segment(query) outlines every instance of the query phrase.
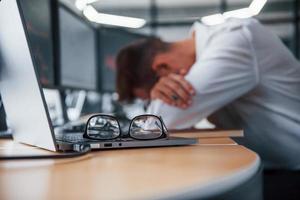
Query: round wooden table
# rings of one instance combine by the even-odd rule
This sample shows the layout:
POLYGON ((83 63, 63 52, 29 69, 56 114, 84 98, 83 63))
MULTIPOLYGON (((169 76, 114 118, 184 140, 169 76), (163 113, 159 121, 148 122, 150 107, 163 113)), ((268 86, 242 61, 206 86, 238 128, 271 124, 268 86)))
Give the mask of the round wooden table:
MULTIPOLYGON (((259 173, 260 165, 260 160, 257 154, 242 146, 236 144, 228 138, 218 139, 200 139, 201 144, 190 146, 116 150, 96 151, 80 158, 62 160, 18 161, 1 161, 0 166, 0 200, 17 199, 106 199, 166 199, 211 198, 229 193, 249 181, 259 173)), ((49 152, 35 148, 15 143, 9 140, 0 141, 0 154, 5 155, 16 152, 26 154, 48 154, 49 152)))

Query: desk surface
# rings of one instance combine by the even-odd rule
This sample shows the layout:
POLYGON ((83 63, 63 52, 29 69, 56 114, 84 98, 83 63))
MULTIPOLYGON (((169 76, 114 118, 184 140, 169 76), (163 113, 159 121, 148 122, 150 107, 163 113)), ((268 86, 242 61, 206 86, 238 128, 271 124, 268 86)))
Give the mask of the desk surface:
MULTIPOLYGON (((213 138, 207 139, 201 138, 201 144, 191 146, 116 150, 96 151, 84 157, 64 160, 18 161, 6 161, 0 163, 0 196, 1 200, 10 199, 26 199, 53 199, 138 199, 167 197, 171 199, 175 196, 193 194, 202 197, 233 188, 255 174, 259 167, 259 157, 253 152, 235 143, 230 138, 213 138)), ((0 145, 0 155, 10 154, 16 151, 23 154, 34 153, 50 153, 39 149, 15 143, 9 140, 1 140, 0 145)))

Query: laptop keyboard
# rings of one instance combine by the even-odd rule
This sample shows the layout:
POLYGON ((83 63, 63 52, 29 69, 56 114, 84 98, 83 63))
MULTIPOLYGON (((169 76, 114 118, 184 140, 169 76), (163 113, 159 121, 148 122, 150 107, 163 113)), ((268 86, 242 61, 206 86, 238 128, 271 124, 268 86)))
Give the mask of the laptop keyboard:
POLYGON ((64 142, 70 142, 74 143, 83 142, 89 141, 81 136, 84 134, 80 133, 64 133, 62 134, 58 134, 56 135, 56 139, 64 142))

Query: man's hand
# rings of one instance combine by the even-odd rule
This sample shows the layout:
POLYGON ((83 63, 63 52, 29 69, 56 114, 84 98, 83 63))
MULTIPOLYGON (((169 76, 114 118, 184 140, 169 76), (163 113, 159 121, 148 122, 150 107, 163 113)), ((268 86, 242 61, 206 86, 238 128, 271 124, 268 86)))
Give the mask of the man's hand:
POLYGON ((195 94, 195 91, 191 84, 186 81, 182 75, 174 74, 169 74, 168 76, 164 76, 160 78, 158 82, 155 84, 150 93, 151 99, 159 99, 168 104, 174 106, 182 108, 187 108, 192 102, 192 96, 196 95, 195 94))

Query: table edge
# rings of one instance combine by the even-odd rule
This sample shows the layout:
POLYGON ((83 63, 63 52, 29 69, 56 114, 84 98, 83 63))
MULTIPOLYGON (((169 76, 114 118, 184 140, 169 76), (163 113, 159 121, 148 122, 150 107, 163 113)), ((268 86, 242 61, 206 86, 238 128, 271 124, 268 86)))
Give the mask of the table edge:
POLYGON ((170 192, 159 195, 152 196, 152 197, 148 199, 162 199, 166 200, 168 199, 172 200, 177 199, 198 199, 207 198, 221 194, 225 193, 235 188, 249 180, 259 172, 261 165, 261 160, 259 156, 254 152, 248 149, 248 150, 256 155, 255 161, 250 165, 237 172, 228 175, 216 180, 203 184, 185 188, 174 192, 173 191, 171 195, 170 192))

